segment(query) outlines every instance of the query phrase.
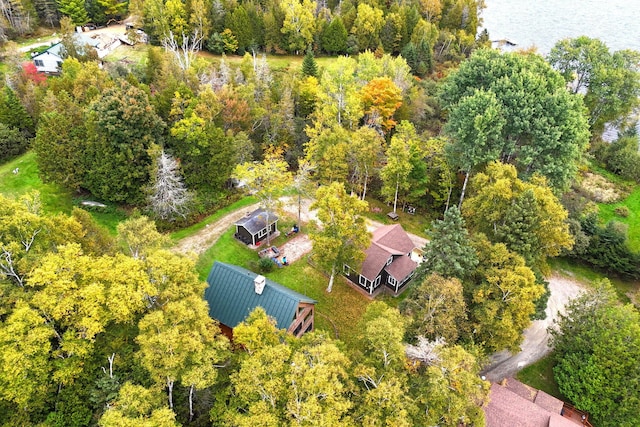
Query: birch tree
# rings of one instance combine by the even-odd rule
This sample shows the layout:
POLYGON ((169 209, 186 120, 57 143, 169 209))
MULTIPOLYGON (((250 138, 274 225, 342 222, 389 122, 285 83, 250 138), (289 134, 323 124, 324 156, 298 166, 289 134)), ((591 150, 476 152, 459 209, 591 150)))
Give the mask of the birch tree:
POLYGON ((317 209, 320 222, 321 230, 310 235, 313 245, 314 259, 325 271, 329 272, 330 276, 327 292, 331 292, 335 275, 345 264, 357 269, 365 257, 364 250, 370 245, 370 234, 367 230, 364 219, 361 215, 368 209, 368 203, 356 197, 347 195, 343 184, 334 182, 330 185, 320 187, 316 193, 316 200, 309 209, 317 209))
POLYGON ((383 181, 383 185, 381 191, 382 195, 388 200, 393 200, 394 203, 393 212, 397 211, 397 202, 400 194, 409 189, 409 176, 413 167, 411 161, 411 152, 414 150, 417 143, 417 137, 415 129, 411 123, 404 121, 397 128, 397 132, 392 138, 386 153, 387 158, 386 164, 381 171, 381 177, 383 181))

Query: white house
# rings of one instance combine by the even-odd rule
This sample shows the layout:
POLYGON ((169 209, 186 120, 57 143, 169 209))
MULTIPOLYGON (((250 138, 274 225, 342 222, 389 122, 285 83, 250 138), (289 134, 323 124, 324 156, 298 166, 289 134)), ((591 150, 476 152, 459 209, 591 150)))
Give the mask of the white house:
MULTIPOLYGON (((64 46, 60 42, 53 45, 45 51, 32 57, 32 61, 36 67, 37 71, 49 74, 56 74, 60 72, 62 64, 64 60, 63 55, 64 46)), ((78 45, 83 46, 89 45, 100 53, 99 47, 100 45, 100 41, 80 34, 74 34, 74 36, 78 45)))

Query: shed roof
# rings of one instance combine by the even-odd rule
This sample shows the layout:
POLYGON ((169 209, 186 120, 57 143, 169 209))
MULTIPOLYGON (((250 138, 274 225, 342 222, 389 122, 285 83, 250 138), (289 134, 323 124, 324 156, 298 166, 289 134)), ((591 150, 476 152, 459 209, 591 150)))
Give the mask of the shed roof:
MULTIPOLYGON (((252 212, 235 223, 236 226, 241 226, 248 230, 252 235, 257 233, 267 227, 267 210, 260 208, 252 212)), ((269 225, 274 224, 279 218, 272 212, 268 212, 269 221, 269 225)))
POLYGON ((296 309, 300 303, 316 303, 316 301, 304 295, 282 286, 266 278, 266 283, 262 294, 255 294, 254 279, 259 275, 241 267, 215 261, 207 279, 209 286, 205 292, 205 298, 209 305, 209 313, 211 317, 232 328, 236 327, 241 322, 258 306, 263 307, 267 314, 276 320, 276 326, 280 329, 287 329, 293 320, 296 309))
MULTIPOLYGON (((81 45, 88 45, 95 48, 99 46, 100 42, 97 40, 80 33, 74 33, 74 38, 76 42, 81 45)), ((59 42, 50 47, 45 51, 35 56, 31 59, 37 58, 42 55, 49 54, 55 55, 62 58, 62 52, 64 48, 63 43, 59 42)))

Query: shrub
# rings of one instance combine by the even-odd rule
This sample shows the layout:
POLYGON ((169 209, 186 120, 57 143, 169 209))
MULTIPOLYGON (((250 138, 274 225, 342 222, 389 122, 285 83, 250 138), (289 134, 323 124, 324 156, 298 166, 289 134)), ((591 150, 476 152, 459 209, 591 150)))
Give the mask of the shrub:
POLYGON ((261 258, 258 263, 258 266, 260 270, 260 272, 265 273, 267 273, 273 270, 274 266, 274 262, 269 258, 261 258))
POLYGON ((629 208, 626 206, 618 206, 620 207, 616 207, 614 211, 616 215, 625 218, 629 216, 630 212, 629 208))

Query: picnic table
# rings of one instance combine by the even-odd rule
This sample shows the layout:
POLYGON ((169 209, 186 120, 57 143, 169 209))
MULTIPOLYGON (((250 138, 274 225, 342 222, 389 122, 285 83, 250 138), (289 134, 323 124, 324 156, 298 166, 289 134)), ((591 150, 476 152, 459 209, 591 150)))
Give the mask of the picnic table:
POLYGON ((399 215, 395 212, 390 212, 386 215, 390 218, 395 221, 399 219, 399 215))

